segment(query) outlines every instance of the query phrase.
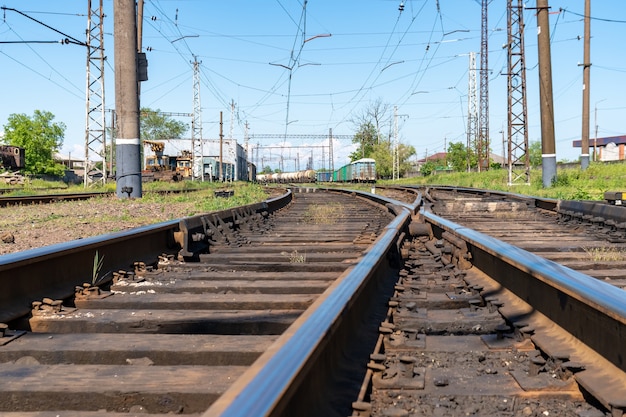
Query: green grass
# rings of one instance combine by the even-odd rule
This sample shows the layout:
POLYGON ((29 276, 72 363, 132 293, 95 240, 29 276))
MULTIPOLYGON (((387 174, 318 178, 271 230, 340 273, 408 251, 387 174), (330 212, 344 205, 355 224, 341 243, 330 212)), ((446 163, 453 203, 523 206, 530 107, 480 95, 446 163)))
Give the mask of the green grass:
POLYGON ((579 168, 565 168, 557 167, 557 175, 552 187, 544 188, 541 170, 531 170, 530 177, 530 185, 521 184, 509 186, 507 183, 508 179, 508 173, 506 169, 492 169, 486 172, 474 173, 445 173, 433 175, 427 177, 405 178, 395 181, 379 181, 378 185, 443 185, 505 191, 520 194, 568 200, 572 199, 583 200, 604 200, 604 191, 626 191, 626 163, 591 163, 589 167, 583 171, 579 168))

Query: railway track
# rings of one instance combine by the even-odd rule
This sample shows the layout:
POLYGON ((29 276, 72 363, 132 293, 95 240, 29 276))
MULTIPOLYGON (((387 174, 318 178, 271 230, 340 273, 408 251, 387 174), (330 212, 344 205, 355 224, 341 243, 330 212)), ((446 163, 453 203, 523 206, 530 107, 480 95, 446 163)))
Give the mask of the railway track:
POLYGON ((480 198, 458 190, 410 190, 377 188, 374 193, 304 189, 264 203, 155 225, 124 233, 114 241, 98 237, 0 258, 1 302, 0 320, 9 324, 0 342, 0 412, 10 417, 160 415, 171 413, 208 416, 481 416, 486 415, 620 417, 626 409, 626 381, 623 348, 626 344, 626 299, 619 285, 618 269, 605 269, 595 278, 559 264, 580 265, 582 271, 597 271, 601 264, 586 265, 571 236, 579 232, 588 248, 619 242, 622 222, 619 211, 579 204, 488 193, 480 198), (492 230, 525 250, 484 234, 492 230), (94 261, 103 260, 100 272, 93 279, 94 261), (544 242, 533 235, 533 226, 547 237, 544 242), (574 257, 557 257, 575 251, 574 257))
MULTIPOLYGON (((363 271, 349 272, 381 234, 389 234, 387 245, 398 232, 385 229, 394 217, 385 206, 344 193, 302 192, 244 208, 147 227, 111 241, 76 242, 6 256, 1 277, 6 286, 9 280, 20 280, 25 286, 4 293, 2 320, 9 323, 0 348, 0 411, 4 415, 114 415, 118 413, 184 414, 197 415, 206 410, 244 374, 257 371, 252 365, 280 349, 292 339, 283 333, 297 333, 308 321, 300 318, 316 302, 320 314, 330 314, 322 300, 332 297, 339 276, 356 276, 359 291, 373 292, 380 284, 366 278, 382 268, 370 266, 363 271), (99 275, 93 275, 88 266, 103 262, 99 275), (53 289, 43 282, 48 280, 57 282, 53 289), (118 268, 123 263, 132 268, 118 268)), ((357 342, 368 343, 360 336, 345 343, 346 349, 368 355, 357 342)), ((289 405, 293 410, 305 406, 322 411, 333 407, 309 402, 289 405)), ((386 262, 386 253, 378 251, 376 262, 386 262)), ((356 327, 366 331, 366 325, 356 323, 356 327)), ((320 318, 314 325, 324 326, 320 318)))
POLYGON ((402 269, 385 319, 381 322, 379 338, 368 364, 369 370, 358 399, 353 405, 353 416, 482 416, 486 415, 535 416, 622 416, 626 408, 626 385, 624 357, 625 292, 606 283, 622 285, 624 261, 602 262, 585 257, 590 248, 611 247, 622 252, 618 227, 621 210, 581 204, 454 189, 423 190, 429 202, 422 214, 424 223, 404 249, 408 258, 402 269), (606 214, 600 220, 599 211, 613 213, 613 218, 606 214), (561 264, 592 274, 583 275, 561 264))
MULTIPOLYGON (((432 191, 432 212, 449 220, 513 245, 562 265, 581 272, 621 288, 626 288, 626 234, 623 228, 616 227, 626 219, 620 219, 606 223, 599 213, 583 215, 584 208, 580 202, 563 202, 543 200, 538 204, 536 199, 519 197, 514 199, 509 196, 490 193, 465 193, 441 189, 432 191)), ((586 204, 592 206, 599 212, 601 208, 615 212, 617 216, 624 216, 626 209, 599 202, 586 204)))
MULTIPOLYGON (((0 196, 0 207, 4 207, 37 204, 49 204, 64 201, 81 201, 99 197, 107 197, 114 196, 115 192, 81 192, 79 193, 67 193, 45 194, 21 196, 0 196)), ((197 190, 182 189, 176 190, 152 191, 152 193, 163 194, 168 194, 189 193, 197 190)), ((215 194, 216 196, 221 192, 216 190, 215 194)), ((17 191, 15 190, 5 190, 5 192, 17 191)), ((228 195, 219 195, 223 197, 228 195)))

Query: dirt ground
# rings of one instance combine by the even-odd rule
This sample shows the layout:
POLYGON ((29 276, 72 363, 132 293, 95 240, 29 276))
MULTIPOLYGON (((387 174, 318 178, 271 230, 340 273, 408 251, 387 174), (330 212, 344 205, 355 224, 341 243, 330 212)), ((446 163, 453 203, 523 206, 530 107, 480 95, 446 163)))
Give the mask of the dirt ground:
POLYGON ((6 254, 103 234, 125 230, 144 225, 175 219, 194 214, 194 204, 189 202, 163 204, 154 202, 134 201, 122 202, 113 196, 85 201, 65 202, 58 202, 50 204, 4 207, 0 208, 0 255, 6 254))

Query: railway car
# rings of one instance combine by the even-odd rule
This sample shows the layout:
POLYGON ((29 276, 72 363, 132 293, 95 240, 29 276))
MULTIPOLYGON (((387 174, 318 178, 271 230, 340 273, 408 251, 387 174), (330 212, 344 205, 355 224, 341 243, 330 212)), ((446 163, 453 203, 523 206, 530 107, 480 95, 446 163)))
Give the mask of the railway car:
POLYGON ((0 155, 2 167, 6 170, 15 171, 25 168, 25 152, 24 148, 19 147, 10 145, 0 145, 0 155))
POLYGON ((331 171, 317 171, 316 174, 316 181, 319 182, 328 182, 332 181, 333 177, 333 172, 331 171))
POLYGON ((257 182, 266 183, 311 183, 316 181, 316 170, 301 170, 303 171, 287 172, 281 173, 261 174, 257 174, 256 177, 257 182))
POLYGON ((247 181, 254 181, 257 175, 257 170, 256 165, 250 162, 248 162, 247 165, 248 170, 247 175, 247 181))
POLYGON ((376 180, 375 160, 370 158, 363 158, 346 165, 333 172, 333 181, 338 182, 375 182, 376 180))
POLYGON ((337 170, 333 173, 333 181, 336 182, 351 182, 352 180, 352 164, 348 164, 348 165, 343 166, 337 170))
MULTIPOLYGON (((220 181, 220 165, 219 158, 205 156, 203 159, 203 171, 204 179, 210 181, 220 181)), ((224 181, 231 181, 235 180, 235 164, 227 162, 222 162, 221 165, 222 170, 221 174, 224 181)))
POLYGON ((376 177, 375 160, 371 158, 363 158, 352 163, 352 180, 355 182, 376 182, 376 177))

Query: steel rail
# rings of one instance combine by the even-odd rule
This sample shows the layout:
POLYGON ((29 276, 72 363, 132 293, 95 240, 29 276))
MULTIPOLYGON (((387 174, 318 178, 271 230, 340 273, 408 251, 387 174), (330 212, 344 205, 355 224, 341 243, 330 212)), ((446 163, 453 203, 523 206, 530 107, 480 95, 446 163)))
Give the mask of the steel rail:
POLYGON ((560 200, 547 198, 543 198, 508 192, 463 187, 434 185, 429 187, 419 186, 407 186, 407 188, 413 188, 422 189, 426 188, 426 193, 430 190, 438 190, 470 194, 494 196, 501 196, 504 198, 512 199, 526 202, 529 206, 541 208, 546 210, 555 211, 560 200))
MULTIPOLYGON (((63 201, 79 201, 86 200, 97 197, 110 197, 115 195, 115 192, 83 192, 81 193, 70 193, 48 194, 21 196, 0 196, 0 207, 5 207, 17 205, 44 204, 48 204, 63 201)), ((154 193, 161 194, 178 194, 199 191, 195 189, 189 190, 174 190, 152 191, 145 193, 146 194, 154 193)), ((13 191, 20 191, 18 190, 10 190, 13 191)))
POLYGON ((43 204, 47 204, 60 201, 76 201, 85 200, 100 196, 110 196, 114 194, 110 192, 92 192, 88 193, 76 193, 54 194, 39 195, 7 197, 0 197, 0 207, 4 207, 16 205, 43 204))
POLYGON ((420 199, 412 206, 373 194, 353 191, 333 189, 329 191, 349 193, 384 204, 390 209, 395 211, 396 217, 356 264, 343 274, 275 343, 235 384, 211 406, 203 416, 239 417, 250 416, 305 415, 312 413, 307 404, 292 401, 295 391, 320 392, 333 371, 330 360, 319 362, 319 357, 324 357, 342 351, 342 340, 350 326, 358 323, 363 312, 369 308, 368 304, 371 299, 368 295, 377 287, 376 282, 384 279, 385 272, 390 268, 389 262, 390 253, 397 251, 402 234, 409 224, 420 199))
MULTIPOLYGON (((0 256, 0 285, 3 289, 0 293, 0 322, 8 322, 29 313, 33 301, 45 298, 63 299, 72 295, 75 287, 92 281, 94 272, 94 258, 101 260, 103 276, 98 281, 105 282, 113 272, 125 268, 137 261, 153 262, 160 254, 176 254, 181 247, 179 241, 192 239, 183 230, 188 218, 184 218, 140 227, 130 230, 75 240, 0 256)), ((270 212, 280 209, 291 200, 292 194, 288 192, 282 196, 266 200, 262 207, 270 212)), ((230 221, 233 209, 210 213, 225 221, 230 221)), ((239 208, 251 207, 256 211, 258 204, 239 208)))
MULTIPOLYGON (((598 354, 611 365, 626 373, 626 358, 623 353, 626 342, 626 292, 618 288, 501 241, 422 210, 421 213, 426 221, 432 225, 435 236, 440 237, 444 231, 454 234, 467 242, 474 266, 485 272, 502 286, 530 305, 598 354)), ((591 392, 603 392, 608 406, 621 409, 626 408, 626 402, 623 398, 623 392, 619 393, 621 399, 610 390, 622 387, 611 387, 611 383, 605 374, 604 381, 599 383, 600 377, 586 377, 583 372, 578 380, 591 392)))

